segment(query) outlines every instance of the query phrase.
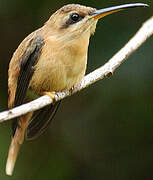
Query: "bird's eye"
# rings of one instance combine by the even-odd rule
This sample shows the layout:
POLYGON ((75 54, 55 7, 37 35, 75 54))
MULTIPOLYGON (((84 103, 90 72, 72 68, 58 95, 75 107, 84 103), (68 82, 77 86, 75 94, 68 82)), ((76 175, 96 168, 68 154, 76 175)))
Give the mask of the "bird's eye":
POLYGON ((72 13, 69 17, 69 18, 61 27, 61 29, 63 29, 67 28, 71 25, 76 23, 83 19, 84 18, 83 14, 81 17, 78 13, 72 13))
POLYGON ((80 18, 79 14, 75 13, 72 13, 74 14, 70 14, 72 15, 70 16, 73 21, 76 22, 80 19, 80 18))

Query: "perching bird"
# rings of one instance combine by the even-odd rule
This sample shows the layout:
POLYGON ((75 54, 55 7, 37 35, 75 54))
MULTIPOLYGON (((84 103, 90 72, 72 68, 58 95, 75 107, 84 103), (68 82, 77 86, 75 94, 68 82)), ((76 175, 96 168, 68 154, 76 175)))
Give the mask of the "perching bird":
MULTIPOLYGON (((145 7, 149 5, 141 3, 136 3, 134 4, 128 4, 97 10, 94 8, 73 4, 67 5, 56 11, 49 19, 44 26, 30 34, 29 36, 25 38, 14 53, 9 65, 8 76, 8 95, 9 93, 8 104, 9 108, 13 108, 44 94, 48 94, 52 99, 54 96, 54 92, 71 89, 79 83, 84 76, 86 71, 88 48, 90 36, 95 32, 97 21, 102 17, 127 8, 138 7, 145 7)), ((39 110, 38 111, 29 113, 13 120, 12 127, 12 141, 9 150, 6 168, 6 172, 8 175, 12 175, 18 152, 21 144, 23 143, 24 137, 28 140, 34 139, 42 133, 47 128, 53 117, 59 105, 59 101, 53 105, 50 105, 39 110)))

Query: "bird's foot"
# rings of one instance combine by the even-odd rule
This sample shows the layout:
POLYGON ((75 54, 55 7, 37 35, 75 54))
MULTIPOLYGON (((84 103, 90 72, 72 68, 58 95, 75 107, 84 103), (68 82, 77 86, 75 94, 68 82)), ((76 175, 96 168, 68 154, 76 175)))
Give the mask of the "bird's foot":
POLYGON ((42 95, 47 95, 52 99, 56 98, 55 97, 55 92, 53 91, 51 92, 42 92, 42 95))

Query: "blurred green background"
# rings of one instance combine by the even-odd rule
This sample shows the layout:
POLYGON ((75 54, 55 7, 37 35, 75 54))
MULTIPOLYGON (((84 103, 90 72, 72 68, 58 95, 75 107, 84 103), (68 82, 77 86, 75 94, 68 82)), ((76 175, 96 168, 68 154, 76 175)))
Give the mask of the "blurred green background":
MULTIPOLYGON (((9 177, 5 175, 5 166, 11 135, 10 121, 0 124, 0 180, 31 180, 35 179, 40 180, 46 179, 59 180, 99 180, 103 179, 108 180, 153 180, 153 37, 152 37, 122 64, 112 77, 98 82, 77 94, 64 100, 55 118, 47 132, 42 136, 36 140, 31 142, 25 142, 22 147, 18 157, 13 176, 9 177)), ((7 109, 7 75, 8 65, 12 55, 19 44, 29 33, 42 26, 45 21, 49 18, 51 14, 65 4, 73 3, 77 3, 98 8, 102 8, 125 3, 140 2, 137 0, 113 0, 75 1, 64 0, 59 2, 48 0, 0 0, 0 35, 1 39, 0 48, 0 111, 7 109)), ((150 4, 150 8, 143 8, 131 9, 114 14, 104 18, 98 24, 95 36, 91 38, 89 50, 88 67, 88 73, 105 63, 110 58, 133 36, 140 27, 144 21, 153 15, 153 4, 152 0, 141 0, 141 2, 150 4)))

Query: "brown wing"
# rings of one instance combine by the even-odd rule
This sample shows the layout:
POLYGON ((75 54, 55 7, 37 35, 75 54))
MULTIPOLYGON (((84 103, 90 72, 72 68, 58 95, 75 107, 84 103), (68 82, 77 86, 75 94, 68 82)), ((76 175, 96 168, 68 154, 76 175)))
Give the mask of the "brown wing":
POLYGON ((16 91, 14 103, 14 106, 17 106, 22 104, 26 95, 27 89, 29 85, 29 83, 33 73, 34 73, 34 66, 37 61, 38 57, 40 54, 41 48, 43 43, 43 39, 39 36, 34 39, 33 39, 31 51, 26 51, 23 56, 20 65, 20 70, 18 78, 16 91))
MULTIPOLYGON (((37 61, 39 55, 43 44, 43 39, 40 37, 42 36, 37 36, 28 40, 25 45, 26 45, 26 48, 21 57, 18 57, 19 59, 18 61, 17 57, 18 53, 20 53, 20 52, 15 52, 14 56, 11 61, 9 71, 9 106, 14 107, 23 104, 26 94, 29 84, 31 78, 34 71, 33 67, 37 61), (17 64, 13 63, 16 62, 17 64), (12 66, 14 65, 15 67, 12 66)), ((13 134, 14 136, 17 127, 18 125, 18 118, 14 119, 12 124, 13 134)), ((22 46, 22 43, 18 49, 19 49, 19 51, 22 46)))
POLYGON ((31 34, 26 38, 23 41, 19 46, 13 55, 12 59, 11 60, 9 65, 8 76, 8 96, 9 94, 8 101, 8 107, 10 108, 14 107, 14 102, 17 88, 18 82, 18 78, 21 71, 20 71, 28 61, 31 54, 34 52, 38 42, 38 44, 39 44, 42 38, 41 37, 37 35, 37 31, 35 31, 35 32, 31 34))

